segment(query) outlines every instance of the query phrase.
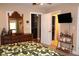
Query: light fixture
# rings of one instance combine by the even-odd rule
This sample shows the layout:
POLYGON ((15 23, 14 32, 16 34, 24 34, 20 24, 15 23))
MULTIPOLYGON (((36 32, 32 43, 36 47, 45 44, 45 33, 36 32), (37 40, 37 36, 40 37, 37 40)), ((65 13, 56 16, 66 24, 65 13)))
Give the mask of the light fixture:
POLYGON ((53 3, 32 3, 32 5, 51 5, 53 3))

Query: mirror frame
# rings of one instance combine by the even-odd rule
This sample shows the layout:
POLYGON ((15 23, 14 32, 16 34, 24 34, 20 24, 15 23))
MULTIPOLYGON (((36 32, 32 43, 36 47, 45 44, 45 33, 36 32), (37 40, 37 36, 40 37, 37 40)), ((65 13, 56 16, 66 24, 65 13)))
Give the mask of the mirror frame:
POLYGON ((21 15, 16 11, 15 11, 10 15, 8 12, 8 28, 10 31, 10 23, 9 25, 10 21, 11 20, 21 20, 22 22, 22 33, 24 33, 23 21, 23 14, 21 15))

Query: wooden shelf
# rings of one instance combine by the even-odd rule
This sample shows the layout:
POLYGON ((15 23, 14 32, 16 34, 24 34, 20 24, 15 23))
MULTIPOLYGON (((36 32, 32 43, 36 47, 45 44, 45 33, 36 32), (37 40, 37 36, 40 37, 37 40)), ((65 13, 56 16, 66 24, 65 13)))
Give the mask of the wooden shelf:
POLYGON ((66 53, 70 53, 70 51, 69 50, 65 50, 64 48, 64 50, 61 48, 57 48, 57 49, 62 51, 66 53))
POLYGON ((58 41, 64 43, 68 44, 72 44, 72 42, 68 42, 60 41, 60 40, 58 41))
POLYGON ((59 46, 57 49, 62 51, 68 53, 72 52, 73 48, 72 44, 73 46, 73 35, 67 34, 63 34, 63 32, 60 36, 60 37, 59 41, 58 39, 59 43, 58 47, 59 46), (61 38, 62 40, 63 41, 60 40, 61 38), (64 48, 64 49, 63 50, 63 48, 64 48))

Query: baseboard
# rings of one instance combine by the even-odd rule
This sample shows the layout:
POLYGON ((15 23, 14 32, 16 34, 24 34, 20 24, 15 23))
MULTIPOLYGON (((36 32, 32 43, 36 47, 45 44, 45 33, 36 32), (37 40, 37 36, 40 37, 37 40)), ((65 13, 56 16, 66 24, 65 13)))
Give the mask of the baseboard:
POLYGON ((40 43, 43 45, 47 47, 51 46, 49 45, 44 43, 40 43))
POLYGON ((79 51, 74 51, 73 49, 72 54, 78 55, 79 57, 79 51))

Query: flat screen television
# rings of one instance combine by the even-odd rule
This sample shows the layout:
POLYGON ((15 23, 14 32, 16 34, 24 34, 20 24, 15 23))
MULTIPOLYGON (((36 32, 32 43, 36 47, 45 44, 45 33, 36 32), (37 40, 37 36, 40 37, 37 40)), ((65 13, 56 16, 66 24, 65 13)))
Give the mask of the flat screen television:
POLYGON ((61 23, 72 23, 72 18, 71 13, 66 13, 62 14, 59 14, 58 17, 58 22, 61 23))

